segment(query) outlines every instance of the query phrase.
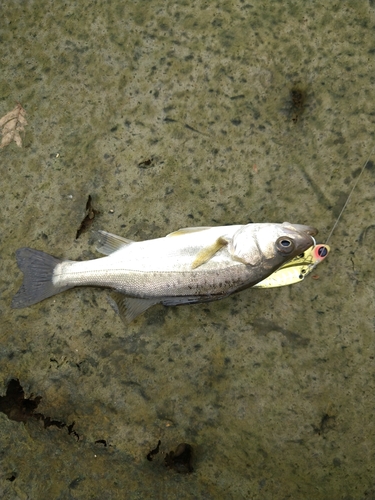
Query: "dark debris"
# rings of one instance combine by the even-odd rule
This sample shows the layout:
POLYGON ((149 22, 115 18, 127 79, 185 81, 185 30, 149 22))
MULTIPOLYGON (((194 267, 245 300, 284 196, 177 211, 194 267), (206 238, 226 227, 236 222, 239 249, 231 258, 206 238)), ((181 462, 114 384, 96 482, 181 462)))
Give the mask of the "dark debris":
POLYGON ((11 379, 8 384, 5 396, 0 396, 0 411, 6 415, 11 420, 25 423, 30 420, 41 420, 46 428, 54 426, 60 429, 66 427, 69 435, 74 435, 79 441, 80 437, 77 432, 73 429, 75 421, 68 425, 64 422, 53 419, 40 413, 35 412, 42 398, 41 396, 25 398, 25 393, 18 379, 11 379))
POLYGON ((290 112, 291 120, 296 124, 304 112, 306 108, 307 95, 306 91, 302 88, 298 86, 294 86, 290 91, 290 112))
POLYGON ((154 159, 153 158, 149 158, 149 159, 143 161, 139 163, 138 162, 138 167, 141 168, 146 168, 152 166, 153 166, 154 159))
POLYGON ((86 215, 84 219, 82 221, 77 231, 76 236, 77 240, 82 233, 87 231, 93 222, 95 217, 101 213, 99 211, 94 209, 92 203, 92 198, 89 194, 88 199, 86 205, 86 215))
MULTIPOLYGON (((179 473, 186 473, 184 474, 192 473, 194 470, 192 466, 193 452, 192 446, 186 443, 180 443, 177 447, 175 451, 170 451, 169 453, 161 452, 161 456, 165 455, 164 460, 164 465, 168 468, 173 470, 179 473)), ((152 450, 148 453, 146 457, 149 462, 153 461, 153 457, 159 453, 160 449, 161 442, 159 439, 157 446, 152 450)))
POLYGON ((152 461, 153 460, 153 456, 159 453, 159 448, 161 443, 160 439, 155 449, 151 450, 147 455, 146 457, 148 461, 152 461))
POLYGON ((101 444, 105 446, 103 447, 107 447, 107 441, 103 439, 98 439, 100 440, 96 440, 95 443, 96 444, 101 444))
POLYGON ((31 418, 35 417, 34 411, 38 406, 42 398, 39 396, 34 399, 32 395, 28 398, 25 399, 24 391, 21 386, 18 379, 12 379, 8 384, 7 390, 5 396, 0 396, 0 411, 5 414, 6 414, 9 419, 20 422, 26 422, 31 418))
POLYGON ((193 450, 192 446, 186 443, 182 443, 177 446, 176 451, 171 451, 166 454, 165 461, 165 465, 179 473, 192 473, 194 470, 192 466, 193 450))
POLYGON ((322 417, 318 427, 313 425, 314 434, 315 433, 319 435, 323 435, 334 428, 336 424, 336 417, 327 413, 325 413, 322 417))

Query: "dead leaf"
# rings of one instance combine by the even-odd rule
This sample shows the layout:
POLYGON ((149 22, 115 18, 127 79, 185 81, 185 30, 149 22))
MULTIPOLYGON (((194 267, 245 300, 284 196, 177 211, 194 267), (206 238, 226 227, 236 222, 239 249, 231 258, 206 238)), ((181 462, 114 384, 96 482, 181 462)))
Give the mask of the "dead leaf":
POLYGON ((90 194, 86 205, 86 215, 77 231, 76 235, 76 239, 78 239, 80 235, 84 232, 88 230, 88 229, 91 225, 96 215, 99 215, 100 213, 99 211, 94 209, 92 205, 92 199, 90 194))
POLYGON ((25 131, 24 127, 28 124, 25 117, 26 112, 19 102, 16 107, 5 115, 0 119, 0 126, 2 137, 0 148, 3 148, 8 145, 14 140, 19 147, 22 147, 22 139, 20 133, 25 131))

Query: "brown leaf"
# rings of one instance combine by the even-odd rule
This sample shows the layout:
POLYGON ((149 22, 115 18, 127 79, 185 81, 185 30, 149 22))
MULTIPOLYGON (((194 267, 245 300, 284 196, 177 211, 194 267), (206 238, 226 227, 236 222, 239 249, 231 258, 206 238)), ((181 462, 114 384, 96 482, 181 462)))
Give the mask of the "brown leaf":
POLYGON ((76 239, 78 239, 80 235, 84 232, 88 230, 88 229, 91 225, 96 215, 99 215, 100 213, 99 211, 94 209, 92 205, 92 199, 90 194, 86 205, 86 215, 77 231, 76 235, 76 239))
POLYGON ((19 102, 16 107, 5 115, 0 119, 0 126, 2 137, 0 148, 3 148, 8 145, 14 140, 19 147, 22 147, 22 140, 20 132, 24 132, 24 128, 27 124, 26 117, 25 119, 26 112, 19 102))

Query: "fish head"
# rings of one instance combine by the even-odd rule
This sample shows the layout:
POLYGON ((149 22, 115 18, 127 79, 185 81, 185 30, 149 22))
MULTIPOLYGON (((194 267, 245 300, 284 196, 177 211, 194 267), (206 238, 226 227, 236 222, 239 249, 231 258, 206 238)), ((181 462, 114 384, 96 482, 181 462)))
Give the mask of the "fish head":
POLYGON ((261 266, 265 269, 271 270, 275 270, 290 260, 302 253, 310 247, 315 244, 314 236, 319 232, 313 227, 298 224, 295 225, 285 222, 281 224, 266 223, 262 224, 249 224, 244 226, 235 233, 231 241, 229 242, 228 249, 234 259, 251 266, 261 266))
POLYGON ((284 227, 288 227, 291 229, 293 229, 302 233, 305 233, 309 235, 314 237, 318 234, 318 230, 315 228, 310 226, 298 224, 292 224, 288 222, 285 222, 281 225, 284 227))

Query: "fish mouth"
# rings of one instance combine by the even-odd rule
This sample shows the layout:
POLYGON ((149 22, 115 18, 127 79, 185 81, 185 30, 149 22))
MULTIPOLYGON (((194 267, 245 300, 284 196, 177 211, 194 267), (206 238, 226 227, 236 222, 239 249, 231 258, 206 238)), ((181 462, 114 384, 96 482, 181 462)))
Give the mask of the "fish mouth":
POLYGON ((319 230, 315 228, 310 226, 299 224, 291 224, 287 222, 282 223, 284 224, 290 228, 295 230, 301 233, 304 233, 308 235, 313 237, 317 235, 319 230))

